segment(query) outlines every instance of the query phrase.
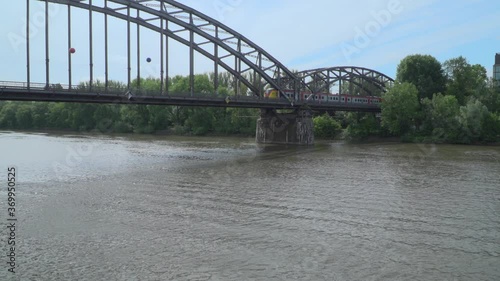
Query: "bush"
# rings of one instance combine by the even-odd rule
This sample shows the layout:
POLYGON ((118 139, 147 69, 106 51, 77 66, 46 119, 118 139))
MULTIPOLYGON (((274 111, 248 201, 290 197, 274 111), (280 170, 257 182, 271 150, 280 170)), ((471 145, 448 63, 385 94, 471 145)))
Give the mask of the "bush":
POLYGON ((342 128, 339 122, 338 122, 326 114, 325 115, 313 118, 314 126, 314 132, 316 137, 321 138, 332 139, 336 137, 340 132, 342 128))

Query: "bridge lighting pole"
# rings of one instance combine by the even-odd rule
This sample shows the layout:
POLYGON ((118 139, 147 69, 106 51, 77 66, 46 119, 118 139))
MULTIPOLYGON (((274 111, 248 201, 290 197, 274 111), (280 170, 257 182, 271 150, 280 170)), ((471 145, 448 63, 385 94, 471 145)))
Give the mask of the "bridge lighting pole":
POLYGON ((27 5, 26 14, 26 45, 27 69, 27 86, 28 92, 30 89, 30 32, 30 26, 29 22, 30 10, 30 3, 29 5, 30 0, 26 0, 26 7, 27 5))

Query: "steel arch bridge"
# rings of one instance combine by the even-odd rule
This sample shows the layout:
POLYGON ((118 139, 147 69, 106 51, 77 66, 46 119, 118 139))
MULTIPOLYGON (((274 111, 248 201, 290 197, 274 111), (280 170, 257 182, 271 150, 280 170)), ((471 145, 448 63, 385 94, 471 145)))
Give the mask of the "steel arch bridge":
POLYGON ((349 82, 363 90, 365 95, 375 95, 374 90, 381 92, 385 92, 394 84, 394 79, 378 71, 362 67, 348 66, 340 66, 336 67, 315 69, 299 72, 298 75, 304 83, 317 92, 329 92, 332 85, 339 83, 340 94, 342 94, 342 82, 349 82))
MULTIPOLYGON (((68 48, 71 48, 71 6, 89 11, 89 38, 91 54, 89 64, 90 82, 93 78, 92 44, 93 32, 92 16, 94 12, 100 13, 105 16, 104 27, 105 33, 105 73, 108 73, 109 54, 108 49, 108 16, 124 20, 127 24, 127 40, 128 86, 132 80, 131 65, 132 58, 131 49, 131 24, 135 24, 137 28, 137 46, 139 46, 139 26, 158 33, 162 59, 160 77, 168 76, 168 64, 169 50, 167 37, 183 44, 189 48, 189 61, 190 77, 194 77, 194 57, 195 51, 214 62, 215 84, 215 89, 219 89, 217 79, 220 67, 225 70, 246 86, 254 95, 261 96, 262 81, 281 91, 287 88, 298 88, 302 81, 297 77, 280 62, 256 44, 251 41, 244 36, 216 20, 178 2, 171 0, 109 0, 99 1, 100 5, 90 0, 38 0, 47 3, 54 3, 68 5, 68 48), (288 82, 283 84, 282 80, 288 82)), ((49 75, 50 67, 47 62, 47 84, 50 84, 49 75)), ((138 78, 140 75, 140 60, 138 59, 137 64, 138 78)), ((193 78, 190 82, 191 94, 194 90, 193 78)), ((236 92, 239 93, 240 83, 235 83, 236 92)), ((140 57, 140 47, 137 47, 137 58, 140 57)), ((71 70, 71 54, 68 59, 71 70)), ((45 61, 49 61, 48 54, 45 61)))
MULTIPOLYGON (((364 87, 369 83, 385 89, 387 81, 393 81, 381 73, 364 68, 350 67, 325 68, 301 72, 297 74, 291 71, 275 58, 244 36, 218 21, 174 0, 37 0, 45 3, 45 83, 33 83, 31 79, 30 38, 26 38, 26 59, 27 63, 26 82, 16 83, 0 83, 0 100, 66 101, 70 102, 158 104, 170 105, 242 107, 286 109, 299 109, 305 105, 312 110, 316 108, 351 111, 381 111, 378 107, 362 105, 336 105, 318 104, 312 101, 292 102, 283 92, 287 90, 300 91, 312 91, 318 82, 318 76, 324 85, 330 85, 338 81, 349 81, 364 87), (90 80, 84 89, 72 84, 72 54, 68 52, 67 57, 68 77, 69 85, 62 85, 50 79, 52 66, 49 49, 50 35, 48 10, 49 3, 67 6, 67 44, 68 50, 72 48, 72 9, 78 8, 88 12, 88 37, 89 51, 88 72, 90 80), (158 75, 161 80, 161 88, 159 92, 151 94, 132 87, 133 76, 140 84, 141 68, 140 32, 142 28, 152 30, 158 37, 160 64, 158 75), (127 89, 113 89, 109 82, 109 30, 108 17, 119 19, 125 22, 127 26, 126 37, 127 89), (168 81, 169 73, 169 38, 189 48, 189 55, 187 59, 189 66, 189 92, 187 96, 177 97, 169 91, 168 81), (195 53, 203 56, 213 62, 215 97, 196 97, 194 84, 195 68, 195 53), (94 84, 94 48, 94 33, 96 26, 93 19, 96 13, 104 15, 104 22, 100 29, 104 31, 104 87, 94 84), (216 97, 219 86, 218 74, 222 71, 229 73, 233 78, 234 97, 216 97), (263 98, 263 91, 266 87, 278 89, 282 99, 272 100, 263 98), (240 92, 243 85, 250 91, 251 98, 240 92), (132 26, 137 27, 136 36, 131 35, 132 26), (136 70, 132 69, 133 59, 137 59, 136 70), (137 45, 133 51, 132 43, 137 45)), ((26 0, 26 34, 30 34, 30 0, 26 0)))

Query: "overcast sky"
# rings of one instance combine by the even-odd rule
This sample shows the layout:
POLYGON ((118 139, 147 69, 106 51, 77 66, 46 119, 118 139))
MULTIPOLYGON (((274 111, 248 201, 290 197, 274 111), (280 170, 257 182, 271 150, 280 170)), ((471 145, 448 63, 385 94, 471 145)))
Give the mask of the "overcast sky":
MULTIPOLYGON (((180 2, 196 9, 222 22, 245 36, 277 58, 290 69, 302 70, 323 67, 352 65, 376 69, 394 78, 398 63, 407 55, 419 53, 432 55, 442 62, 448 59, 463 55, 472 63, 483 65, 491 76, 495 53, 500 52, 500 1, 478 0, 422 0, 418 1, 400 0, 345 1, 329 0, 181 0, 180 2)), ((26 49, 22 39, 25 33, 25 0, 2 2, 4 13, 0 20, 1 45, 0 60, 2 64, 0 71, 0 81, 26 81, 26 49)), ((50 22, 50 45, 51 81, 67 83, 67 48, 66 7, 51 5, 50 22)), ((73 9, 73 45, 77 51, 73 56, 73 81, 88 80, 88 31, 87 13, 73 9)), ((45 81, 44 33, 43 28, 43 4, 33 0, 31 6, 31 18, 32 26, 31 47, 32 81, 41 82, 45 81)), ((111 63, 110 74, 111 78, 124 81, 126 77, 126 46, 125 25, 117 20, 111 20, 110 59, 111 63)), ((142 40, 141 45, 141 74, 159 76, 158 40, 153 32, 141 31, 142 40), (145 57, 151 57, 153 61, 149 64, 145 63, 145 57)), ((173 55, 170 75, 188 73, 186 52, 173 44, 173 55)), ((104 78, 103 48, 95 47, 94 64, 95 77, 104 78)), ((94 15, 94 46, 103 46, 102 23, 104 18, 99 14, 94 15)), ((199 58, 196 65, 196 72, 210 71, 212 63, 199 58)))

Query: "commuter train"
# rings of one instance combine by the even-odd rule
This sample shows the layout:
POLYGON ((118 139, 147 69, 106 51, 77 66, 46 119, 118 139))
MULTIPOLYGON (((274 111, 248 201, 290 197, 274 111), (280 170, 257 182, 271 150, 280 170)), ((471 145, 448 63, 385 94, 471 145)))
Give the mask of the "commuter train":
MULTIPOLYGON (((321 93, 314 94, 314 96, 310 99, 311 92, 304 91, 296 94, 293 90, 285 90, 284 93, 290 100, 299 101, 304 101, 308 99, 320 103, 334 103, 355 104, 378 105, 382 102, 382 98, 373 96, 361 96, 341 94, 321 93)), ((274 89, 267 89, 264 94, 265 98, 274 99, 279 99, 279 94, 278 90, 274 89)))

